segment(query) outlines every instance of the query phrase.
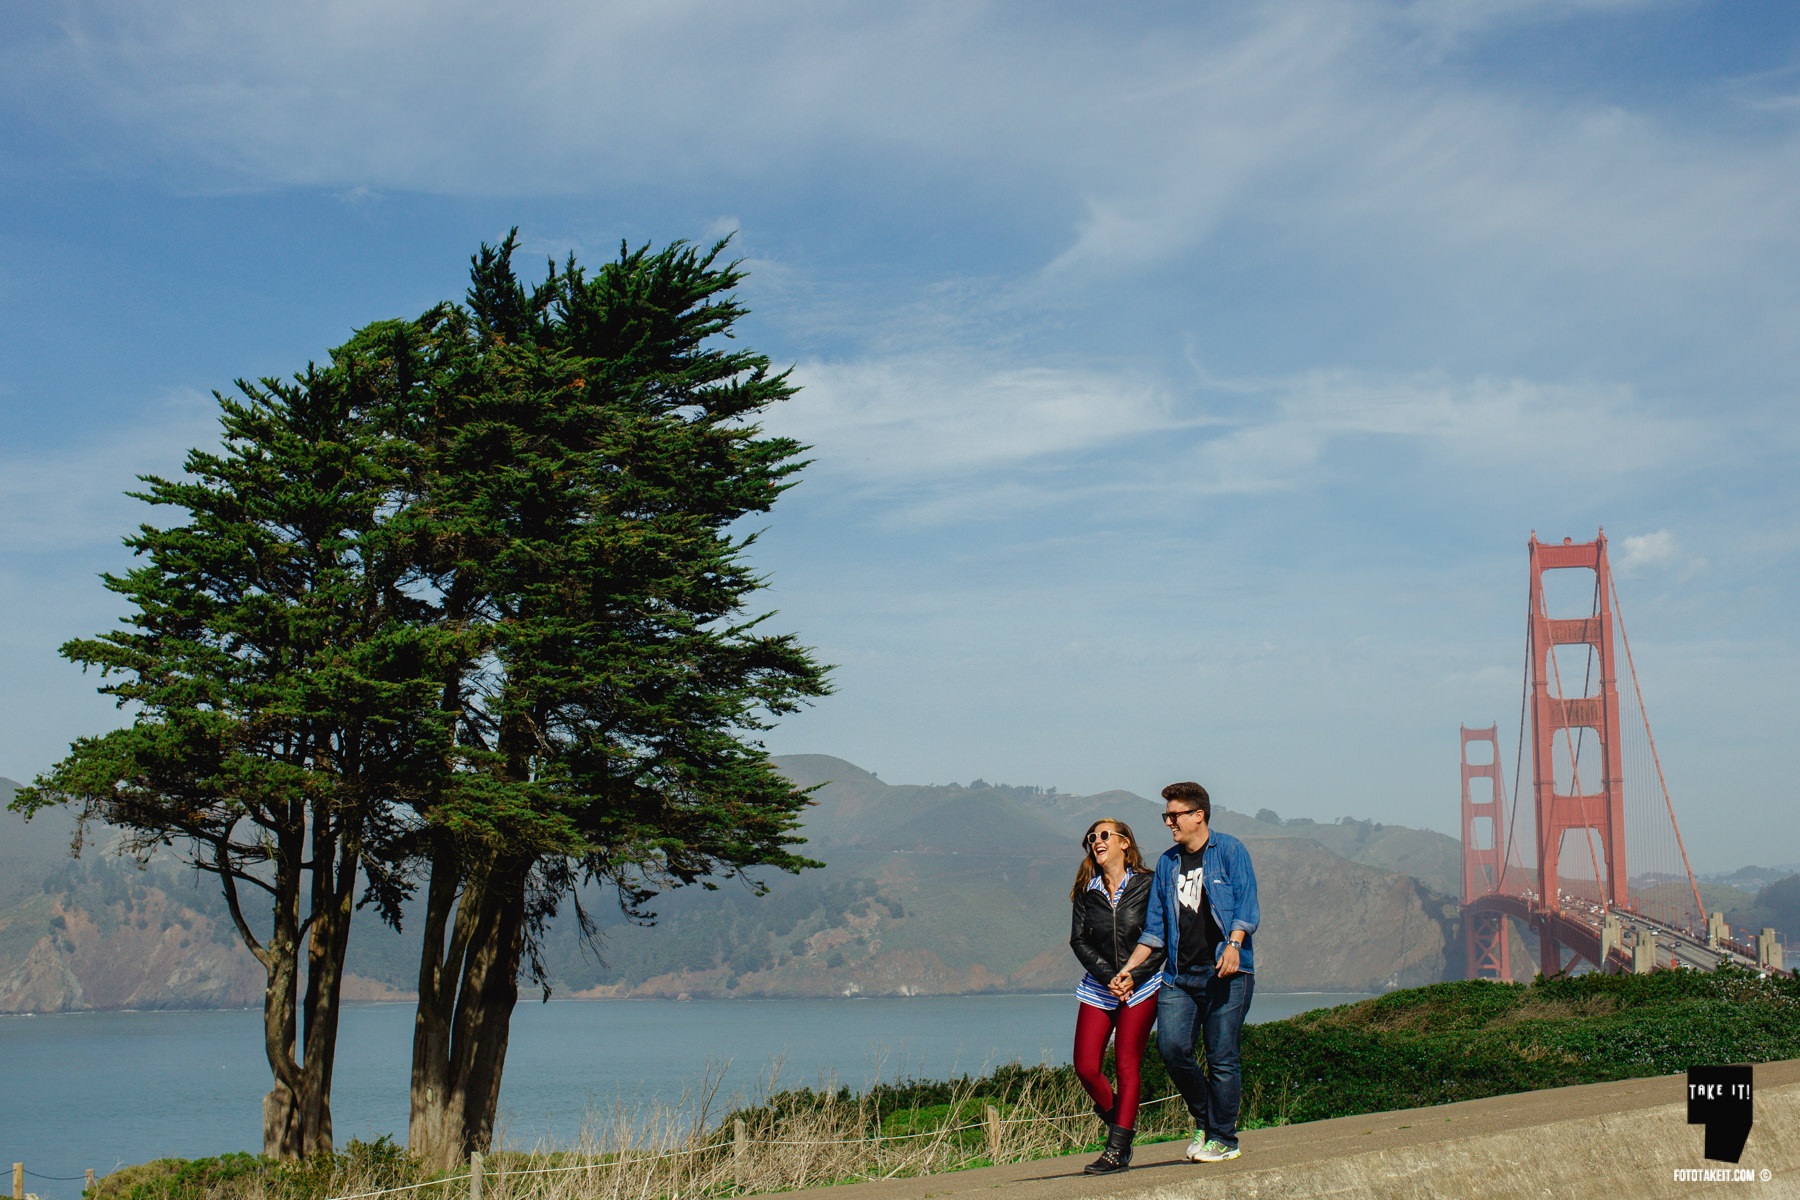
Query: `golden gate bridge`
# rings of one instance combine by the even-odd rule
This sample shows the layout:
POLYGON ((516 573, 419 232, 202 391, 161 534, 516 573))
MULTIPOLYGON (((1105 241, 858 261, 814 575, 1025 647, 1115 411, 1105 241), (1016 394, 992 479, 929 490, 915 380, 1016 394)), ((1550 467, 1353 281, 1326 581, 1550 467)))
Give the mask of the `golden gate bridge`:
POLYGON ((1461 729, 1462 910, 1468 978, 1512 979, 1512 926, 1536 935, 1541 970, 1548 977, 1580 966, 1613 973, 1675 968, 1711 969, 1726 960, 1761 971, 1784 971, 1784 951, 1773 929, 1733 932, 1721 911, 1708 911, 1689 863, 1638 682, 1602 530, 1590 543, 1529 541, 1530 585, 1526 659, 1512 797, 1505 790, 1497 726, 1461 729), (1522 825, 1517 793, 1527 741, 1531 751, 1531 805, 1522 825), (1549 599, 1587 596, 1586 572, 1593 578, 1586 612, 1551 614, 1549 599))

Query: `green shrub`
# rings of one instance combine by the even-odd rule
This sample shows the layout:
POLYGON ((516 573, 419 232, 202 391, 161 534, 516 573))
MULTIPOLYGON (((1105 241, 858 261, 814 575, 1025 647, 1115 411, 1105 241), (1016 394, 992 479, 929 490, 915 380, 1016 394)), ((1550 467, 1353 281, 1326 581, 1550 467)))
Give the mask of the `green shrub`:
POLYGON ((1281 1123, 1429 1105, 1560 1086, 1680 1072, 1692 1064, 1772 1061, 1800 1056, 1800 983, 1785 977, 1762 978, 1742 968, 1726 967, 1714 972, 1661 971, 1646 975, 1559 977, 1523 985, 1474 982, 1445 983, 1389 994, 1370 1001, 1246 1028, 1243 1053, 1248 1117, 1260 1123, 1281 1123))
POLYGON ((197 1160, 165 1159, 119 1169, 95 1184, 94 1200, 204 1200, 221 1192, 231 1182, 261 1173, 271 1162, 254 1155, 238 1152, 197 1160))

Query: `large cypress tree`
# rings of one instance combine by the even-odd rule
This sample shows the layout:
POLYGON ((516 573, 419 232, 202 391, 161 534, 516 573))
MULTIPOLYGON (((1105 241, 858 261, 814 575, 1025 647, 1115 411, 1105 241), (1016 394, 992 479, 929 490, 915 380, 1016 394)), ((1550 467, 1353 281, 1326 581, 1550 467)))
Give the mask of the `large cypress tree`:
POLYGON ((143 561, 128 573, 103 579, 132 606, 121 630, 65 644, 62 654, 109 679, 100 689, 135 711, 130 726, 76 742, 67 756, 14 801, 25 812, 58 802, 124 831, 128 848, 144 856, 165 845, 178 847, 195 869, 217 876, 239 935, 265 968, 264 1041, 274 1084, 264 1103, 264 1152, 288 1159, 331 1148, 330 1091, 342 969, 361 874, 369 896, 392 915, 403 888, 395 873, 415 785, 435 771, 450 733, 437 688, 457 639, 437 623, 418 621, 422 607, 407 594, 412 565, 384 535, 395 475, 386 461, 390 415, 370 406, 392 389, 345 362, 286 381, 240 382, 238 398, 219 397, 224 449, 190 454, 181 481, 146 476, 139 499, 186 516, 167 528, 145 525, 125 542, 143 561))
POLYGON ((763 355, 722 345, 744 311, 731 294, 742 273, 687 244, 622 252, 590 277, 573 259, 529 290, 511 272, 512 237, 476 255, 467 304, 365 328, 322 369, 220 398, 227 450, 189 456, 187 480, 146 479, 145 501, 187 510, 186 523, 129 538, 145 565, 105 583, 135 605, 127 629, 64 646, 65 656, 123 679, 101 689, 138 708, 130 727, 83 741, 16 804, 27 809, 59 801, 126 830, 135 850, 179 843, 195 867, 218 875, 241 936, 268 971, 264 1033, 275 1084, 265 1103, 265 1151, 289 1158, 329 1148, 331 1067, 342 966, 359 882, 392 924, 414 877, 427 879, 412 1074, 411 1148, 436 1166, 489 1146, 520 977, 548 987, 536 952, 545 926, 584 882, 608 884, 634 915, 660 890, 763 866, 800 870, 794 831, 807 798, 776 773, 757 737, 768 720, 826 692, 825 671, 792 636, 764 633, 745 605, 763 583, 746 562, 742 518, 767 511, 802 465, 798 443, 760 434, 756 416, 793 390, 763 355), (267 893, 271 919, 261 929, 243 891, 267 893))
POLYGON ((742 518, 767 510, 802 465, 798 443, 760 434, 755 418, 793 390, 765 357, 727 344, 742 308, 731 293, 742 273, 718 261, 724 246, 628 250, 590 275, 572 259, 530 289, 512 273, 512 237, 476 255, 466 307, 440 309, 415 323, 374 330, 362 350, 390 382, 412 460, 394 527, 413 549, 441 624, 468 652, 441 680, 441 703, 457 734, 431 787, 421 791, 412 845, 427 879, 412 1075, 410 1146, 429 1163, 443 1167, 489 1145, 520 978, 546 985, 536 951, 545 925, 586 881, 607 884, 631 913, 662 889, 761 866, 800 870, 794 830, 806 797, 776 773, 756 737, 768 719, 826 692, 825 671, 792 636, 764 633, 745 605, 763 584, 744 557, 756 534, 739 530, 742 518))

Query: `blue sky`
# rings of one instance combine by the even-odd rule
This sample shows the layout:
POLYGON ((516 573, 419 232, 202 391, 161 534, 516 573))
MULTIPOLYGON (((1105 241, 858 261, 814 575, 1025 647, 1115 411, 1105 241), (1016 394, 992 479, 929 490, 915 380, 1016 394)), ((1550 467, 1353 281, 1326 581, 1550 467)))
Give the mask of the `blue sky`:
POLYGON ((1775 3, 1483 0, 1395 3, 1046 4, 344 3, 271 6, 152 0, 26 6, 0 44, 0 775, 25 779, 116 715, 53 649, 119 615, 94 575, 123 562, 117 539, 143 515, 121 491, 213 437, 210 389, 303 367, 362 324, 460 295, 469 253, 517 224, 531 258, 734 232, 750 271, 744 341, 793 366, 804 391, 767 422, 813 443, 816 463, 776 509, 758 552, 779 618, 837 665, 838 694, 770 734, 771 750, 838 754, 898 782, 1002 780, 1083 792, 1201 778, 1228 807, 1456 828, 1457 724, 1501 723, 1509 775, 1520 699, 1528 537, 1609 535, 1650 717, 1696 867, 1800 861, 1786 751, 1800 722, 1796 669, 1796 382, 1800 353, 1800 9, 1775 3))

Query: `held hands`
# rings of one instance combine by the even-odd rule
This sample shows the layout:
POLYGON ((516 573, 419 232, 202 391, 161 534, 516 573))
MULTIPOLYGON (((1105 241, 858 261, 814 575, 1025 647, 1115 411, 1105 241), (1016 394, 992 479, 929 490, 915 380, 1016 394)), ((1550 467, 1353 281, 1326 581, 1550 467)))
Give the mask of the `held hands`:
POLYGON ((1134 984, 1130 971, 1122 970, 1109 981, 1108 987, 1112 994, 1122 1002, 1128 1000, 1134 989, 1134 984))

